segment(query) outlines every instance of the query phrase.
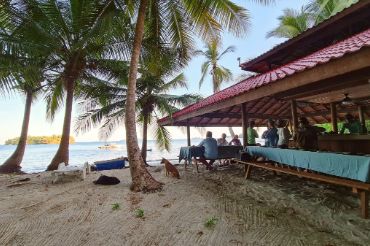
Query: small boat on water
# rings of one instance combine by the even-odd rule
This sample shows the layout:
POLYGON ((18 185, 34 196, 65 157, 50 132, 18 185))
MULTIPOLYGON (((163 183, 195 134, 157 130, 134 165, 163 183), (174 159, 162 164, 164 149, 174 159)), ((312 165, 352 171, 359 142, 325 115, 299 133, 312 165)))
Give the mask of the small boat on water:
POLYGON ((100 149, 114 149, 118 148, 118 145, 114 144, 106 144, 102 146, 97 147, 100 149))
POLYGON ((148 149, 145 151, 152 151, 152 149, 148 149))
POLYGON ((110 159, 111 160, 98 161, 94 162, 94 165, 97 171, 106 170, 116 169, 120 169, 125 168, 126 164, 128 164, 128 160, 127 157, 120 157, 122 158, 110 159))

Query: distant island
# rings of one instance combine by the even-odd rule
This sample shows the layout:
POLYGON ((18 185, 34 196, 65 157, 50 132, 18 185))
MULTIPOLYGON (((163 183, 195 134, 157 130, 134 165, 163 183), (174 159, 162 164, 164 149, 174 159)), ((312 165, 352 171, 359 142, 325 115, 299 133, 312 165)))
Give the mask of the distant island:
MULTIPOLYGON (((28 136, 27 140, 27 144, 59 144, 61 140, 61 136, 59 135, 54 135, 50 136, 28 136)), ((18 144, 19 140, 19 136, 15 138, 6 140, 5 143, 5 145, 14 145, 18 144)), ((74 137, 70 136, 69 143, 71 144, 75 143, 75 141, 74 137)))

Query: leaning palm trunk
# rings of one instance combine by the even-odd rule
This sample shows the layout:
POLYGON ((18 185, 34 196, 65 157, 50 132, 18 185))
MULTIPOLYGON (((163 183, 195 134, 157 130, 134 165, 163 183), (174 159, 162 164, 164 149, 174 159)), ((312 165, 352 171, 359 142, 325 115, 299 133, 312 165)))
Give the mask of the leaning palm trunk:
POLYGON ((144 113, 143 118, 143 136, 142 143, 141 154, 144 162, 146 163, 147 151, 147 136, 148 120, 148 115, 144 113))
MULTIPOLYGON (((235 134, 232 127, 228 127, 231 137, 234 138, 235 134)), ((244 137, 244 136, 243 135, 243 137, 244 137)))
POLYGON ((143 37, 144 29, 145 14, 148 1, 146 0, 141 0, 137 20, 132 54, 130 64, 126 103, 125 112, 126 112, 125 116, 126 136, 128 157, 130 164, 130 169, 132 180, 131 190, 136 191, 154 191, 162 188, 162 184, 153 178, 146 168, 138 144, 136 129, 135 104, 136 94, 136 79, 137 75, 139 58, 141 50, 141 46, 143 37))
POLYGON ((67 165, 68 165, 69 159, 69 146, 70 130, 72 113, 73 101, 74 91, 75 81, 71 78, 67 83, 67 93, 66 104, 64 121, 63 126, 63 130, 60 144, 56 154, 47 168, 47 171, 50 171, 58 169, 58 165, 63 162, 67 165))
POLYGON ((27 142, 28 129, 30 117, 33 92, 29 90, 26 94, 26 101, 23 121, 22 126, 22 128, 20 138, 16 149, 12 155, 0 166, 0 173, 10 173, 21 172, 21 163, 24 155, 25 149, 27 142))

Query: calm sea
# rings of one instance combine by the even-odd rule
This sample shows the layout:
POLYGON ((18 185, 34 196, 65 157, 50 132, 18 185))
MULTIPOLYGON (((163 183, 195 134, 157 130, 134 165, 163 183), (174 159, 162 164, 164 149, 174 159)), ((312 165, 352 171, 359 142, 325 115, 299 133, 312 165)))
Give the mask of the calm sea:
MULTIPOLYGON (((124 156, 127 156, 126 144, 125 141, 113 141, 111 142, 80 142, 70 145, 70 165, 82 166, 86 162, 93 163, 94 161, 107 160, 124 156), (97 148, 106 144, 116 144, 119 148, 106 150, 97 148)), ((22 171, 30 173, 31 172, 37 172, 44 171, 56 152, 59 145, 27 145, 25 155, 22 164, 22 171)), ((179 152, 181 146, 186 146, 186 142, 185 138, 180 140, 172 140, 171 152, 161 151, 157 148, 155 141, 149 140, 148 143, 148 148, 153 150, 147 152, 147 156, 148 164, 153 165, 158 165, 162 157, 169 159, 177 159, 179 152)), ((16 145, 0 145, 0 163, 2 163, 12 154, 15 149, 16 145)), ((200 142, 200 139, 193 139, 191 144, 196 144, 200 142)))

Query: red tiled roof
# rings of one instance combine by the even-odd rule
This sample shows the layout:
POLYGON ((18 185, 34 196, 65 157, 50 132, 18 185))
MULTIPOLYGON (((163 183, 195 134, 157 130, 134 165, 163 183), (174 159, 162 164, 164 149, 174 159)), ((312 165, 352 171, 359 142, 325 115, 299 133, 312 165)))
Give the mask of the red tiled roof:
MULTIPOLYGON (((257 88, 274 82, 297 73, 328 62, 341 57, 346 54, 355 52, 361 49, 361 48, 370 46, 370 29, 367 30, 338 43, 327 47, 309 55, 263 74, 257 75, 244 80, 236 84, 210 96, 194 104, 188 106, 174 113, 172 117, 175 118, 200 109, 213 104, 218 103, 257 88)), ((165 120, 167 117, 160 120, 161 121, 165 120)))

